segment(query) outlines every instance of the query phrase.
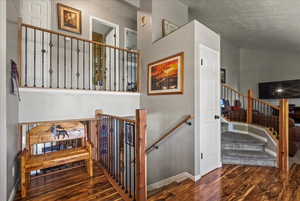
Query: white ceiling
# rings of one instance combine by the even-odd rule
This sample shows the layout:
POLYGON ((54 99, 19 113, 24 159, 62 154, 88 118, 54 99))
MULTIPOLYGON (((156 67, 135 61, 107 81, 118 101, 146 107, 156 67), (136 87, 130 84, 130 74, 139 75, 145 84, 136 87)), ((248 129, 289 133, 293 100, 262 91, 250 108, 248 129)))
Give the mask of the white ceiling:
POLYGON ((240 47, 261 48, 268 48, 295 51, 293 50, 300 50, 300 0, 179 0, 181 1, 190 7, 190 17, 199 21, 205 24, 212 29, 219 33, 226 38, 232 41, 240 47))

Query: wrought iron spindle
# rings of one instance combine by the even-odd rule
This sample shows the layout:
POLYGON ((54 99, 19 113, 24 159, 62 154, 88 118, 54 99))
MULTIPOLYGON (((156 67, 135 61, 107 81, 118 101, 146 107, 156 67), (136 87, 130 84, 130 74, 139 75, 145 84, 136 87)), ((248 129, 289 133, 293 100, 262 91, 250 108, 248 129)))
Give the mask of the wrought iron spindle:
POLYGON ((36 87, 36 29, 34 29, 34 82, 33 86, 36 87))
POLYGON ((83 41, 83 90, 85 90, 85 53, 86 55, 85 48, 85 41, 83 41))
POLYGON ((28 85, 28 30, 26 26, 25 28, 25 87, 29 86, 28 85))
POLYGON ((44 58, 45 54, 46 50, 45 52, 44 41, 44 37, 45 33, 46 32, 42 31, 42 51, 41 49, 42 55, 42 87, 43 89, 45 85, 44 82, 44 65, 45 61, 44 58))
POLYGON ((64 35, 64 86, 65 90, 67 86, 66 87, 67 73, 66 66, 67 68, 66 57, 67 57, 66 52, 66 38, 64 35))
POLYGON ((50 50, 50 67, 49 71, 50 77, 50 88, 52 88, 52 84, 53 80, 51 79, 53 79, 52 74, 53 74, 52 59, 52 50, 53 46, 52 39, 52 33, 50 33, 50 44, 49 42, 50 50))
POLYGON ((71 70, 70 75, 71 73, 70 79, 71 89, 73 89, 73 38, 71 38, 71 48, 70 55, 71 53, 70 58, 70 69, 71 67, 70 72, 71 70))
POLYGON ((79 68, 79 51, 80 53, 79 44, 79 40, 77 40, 77 71, 76 75, 77 83, 77 89, 79 89, 79 75, 80 77, 79 68))
POLYGON ((59 61, 60 57, 59 53, 60 53, 59 49, 60 48, 59 45, 60 47, 59 42, 60 37, 59 39, 59 34, 57 34, 57 88, 59 88, 59 81, 60 83, 59 78, 59 68, 60 62, 59 61))

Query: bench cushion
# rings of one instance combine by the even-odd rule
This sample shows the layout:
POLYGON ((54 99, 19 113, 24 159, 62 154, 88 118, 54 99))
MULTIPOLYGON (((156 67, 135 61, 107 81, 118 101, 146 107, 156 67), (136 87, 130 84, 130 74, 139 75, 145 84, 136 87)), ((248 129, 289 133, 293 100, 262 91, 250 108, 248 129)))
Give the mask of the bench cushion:
POLYGON ((56 166, 61 165, 68 163, 80 161, 89 159, 89 153, 87 149, 88 148, 81 147, 83 148, 78 148, 74 149, 64 150, 56 152, 53 152, 42 155, 33 155, 29 156, 28 160, 26 160, 25 169, 28 171, 30 171, 42 169, 56 166))

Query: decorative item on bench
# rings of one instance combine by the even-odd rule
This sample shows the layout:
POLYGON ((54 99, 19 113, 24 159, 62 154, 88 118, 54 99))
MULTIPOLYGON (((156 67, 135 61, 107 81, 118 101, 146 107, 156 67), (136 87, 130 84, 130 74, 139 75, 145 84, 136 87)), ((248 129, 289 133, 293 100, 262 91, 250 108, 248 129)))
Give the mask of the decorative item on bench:
POLYGON ((30 123, 21 124, 22 139, 24 139, 23 133, 26 133, 26 145, 21 155, 21 189, 22 197, 26 197, 27 193, 27 189, 30 179, 30 175, 35 175, 31 172, 45 170, 47 171, 54 168, 54 170, 69 166, 65 164, 70 164, 78 162, 86 161, 87 169, 89 176, 93 176, 92 145, 87 139, 87 134, 89 121, 62 121, 60 122, 30 123))

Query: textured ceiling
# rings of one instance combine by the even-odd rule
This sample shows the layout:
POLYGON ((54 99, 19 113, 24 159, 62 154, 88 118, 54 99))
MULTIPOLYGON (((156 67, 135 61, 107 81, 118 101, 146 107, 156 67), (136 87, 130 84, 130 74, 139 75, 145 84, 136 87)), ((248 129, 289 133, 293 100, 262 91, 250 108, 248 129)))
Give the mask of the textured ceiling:
POLYGON ((287 50, 300 50, 300 0, 179 0, 181 1, 190 7, 190 17, 203 23, 223 36, 241 47, 267 48, 287 50))

